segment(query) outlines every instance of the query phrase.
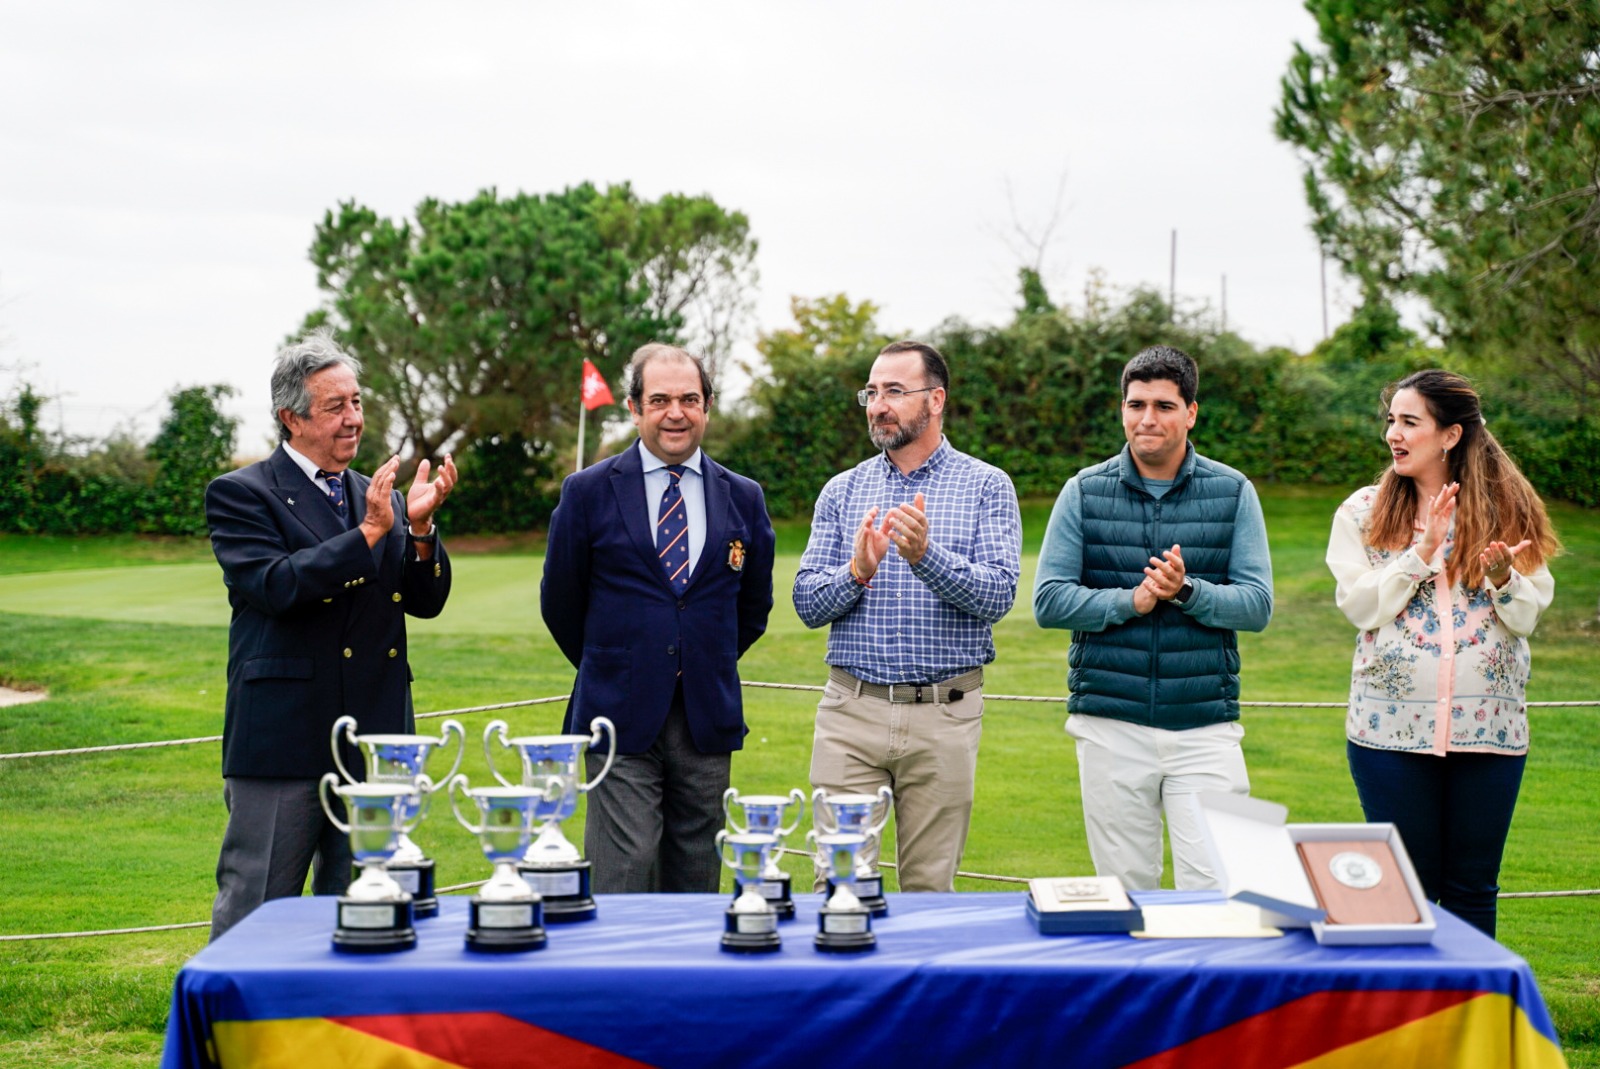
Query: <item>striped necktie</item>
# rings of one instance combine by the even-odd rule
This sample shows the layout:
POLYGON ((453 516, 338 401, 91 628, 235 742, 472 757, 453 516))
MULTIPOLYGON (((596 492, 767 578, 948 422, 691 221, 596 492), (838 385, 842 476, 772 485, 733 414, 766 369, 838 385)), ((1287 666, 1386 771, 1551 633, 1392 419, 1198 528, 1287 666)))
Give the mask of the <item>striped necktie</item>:
POLYGON ((318 477, 326 480, 328 488, 328 498, 331 504, 341 519, 347 519, 348 515, 347 504, 344 495, 343 477, 341 473, 329 472, 319 469, 317 473, 318 477))
POLYGON ((661 498, 656 528, 656 543, 659 558, 673 590, 680 594, 687 589, 690 573, 689 564, 687 513, 679 483, 685 470, 685 465, 667 465, 664 470, 670 475, 668 485, 661 498))

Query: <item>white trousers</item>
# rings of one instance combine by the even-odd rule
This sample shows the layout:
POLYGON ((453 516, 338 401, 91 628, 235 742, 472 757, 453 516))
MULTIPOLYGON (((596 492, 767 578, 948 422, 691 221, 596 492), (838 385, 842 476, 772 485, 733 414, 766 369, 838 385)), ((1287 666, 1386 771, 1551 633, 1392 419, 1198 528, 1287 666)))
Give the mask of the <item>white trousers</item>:
POLYGON ((1171 732, 1100 716, 1073 714, 1066 721, 1066 730, 1076 741, 1083 809, 1089 848, 1098 876, 1117 876, 1129 890, 1159 889, 1163 867, 1162 828, 1163 811, 1171 843, 1176 887, 1181 890, 1214 889, 1219 884, 1205 847, 1197 810, 1186 796, 1206 790, 1248 795, 1249 783, 1240 742, 1245 732, 1238 720, 1171 732))

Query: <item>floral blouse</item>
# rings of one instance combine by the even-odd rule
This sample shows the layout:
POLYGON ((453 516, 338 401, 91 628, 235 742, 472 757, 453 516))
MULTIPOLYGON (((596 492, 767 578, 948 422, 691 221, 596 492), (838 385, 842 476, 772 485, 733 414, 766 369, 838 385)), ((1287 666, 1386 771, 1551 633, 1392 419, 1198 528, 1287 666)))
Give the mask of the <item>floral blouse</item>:
POLYGON ((1378 488, 1372 485, 1351 495, 1335 513, 1326 560, 1337 582, 1336 604, 1360 631, 1355 648, 1346 735, 1355 744, 1381 749, 1445 754, 1457 750, 1516 755, 1526 753, 1529 731, 1524 697, 1531 664, 1527 638, 1554 597, 1554 580, 1546 566, 1526 576, 1513 569, 1505 585, 1497 590, 1486 578, 1479 588, 1448 584, 1442 569, 1453 548, 1453 526, 1435 559, 1424 562, 1416 550, 1417 530, 1411 546, 1402 552, 1373 548, 1362 543, 1378 488))

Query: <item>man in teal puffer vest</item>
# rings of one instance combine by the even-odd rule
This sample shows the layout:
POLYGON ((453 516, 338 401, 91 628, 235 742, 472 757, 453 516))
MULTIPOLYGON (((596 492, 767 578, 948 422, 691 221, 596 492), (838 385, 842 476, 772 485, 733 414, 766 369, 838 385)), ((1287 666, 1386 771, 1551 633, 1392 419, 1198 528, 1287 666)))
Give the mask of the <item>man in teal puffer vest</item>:
POLYGON ((1165 812, 1179 890, 1217 886, 1189 794, 1210 790, 1246 794, 1250 790, 1240 743, 1238 630, 1263 631, 1273 609, 1271 564, 1260 502, 1250 482, 1237 470, 1198 455, 1187 439, 1197 415, 1198 370, 1192 358, 1177 349, 1158 345, 1141 351, 1124 368, 1121 380, 1123 426, 1128 444, 1119 455, 1078 472, 1064 487, 1053 509, 1039 559, 1032 607, 1040 627, 1071 629, 1067 731, 1076 741, 1088 842, 1098 875, 1119 877, 1129 889, 1156 889, 1162 872, 1162 816, 1165 812))

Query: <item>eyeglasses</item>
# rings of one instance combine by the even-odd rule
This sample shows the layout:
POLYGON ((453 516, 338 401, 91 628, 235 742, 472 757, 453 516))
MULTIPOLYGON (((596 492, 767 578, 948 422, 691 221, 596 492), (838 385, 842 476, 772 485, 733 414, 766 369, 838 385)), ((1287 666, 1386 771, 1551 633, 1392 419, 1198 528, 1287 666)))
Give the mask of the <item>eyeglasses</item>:
POLYGON ((906 390, 896 387, 888 387, 881 391, 870 388, 859 390, 856 395, 857 401, 861 407, 867 407, 880 397, 890 403, 895 403, 908 395, 932 391, 941 387, 931 387, 914 390, 906 390))
POLYGON ((683 411, 688 412, 696 411, 702 408, 704 402, 700 395, 691 393, 680 396, 658 395, 652 395, 643 399, 643 407, 649 410, 658 412, 667 410, 676 402, 683 411))

